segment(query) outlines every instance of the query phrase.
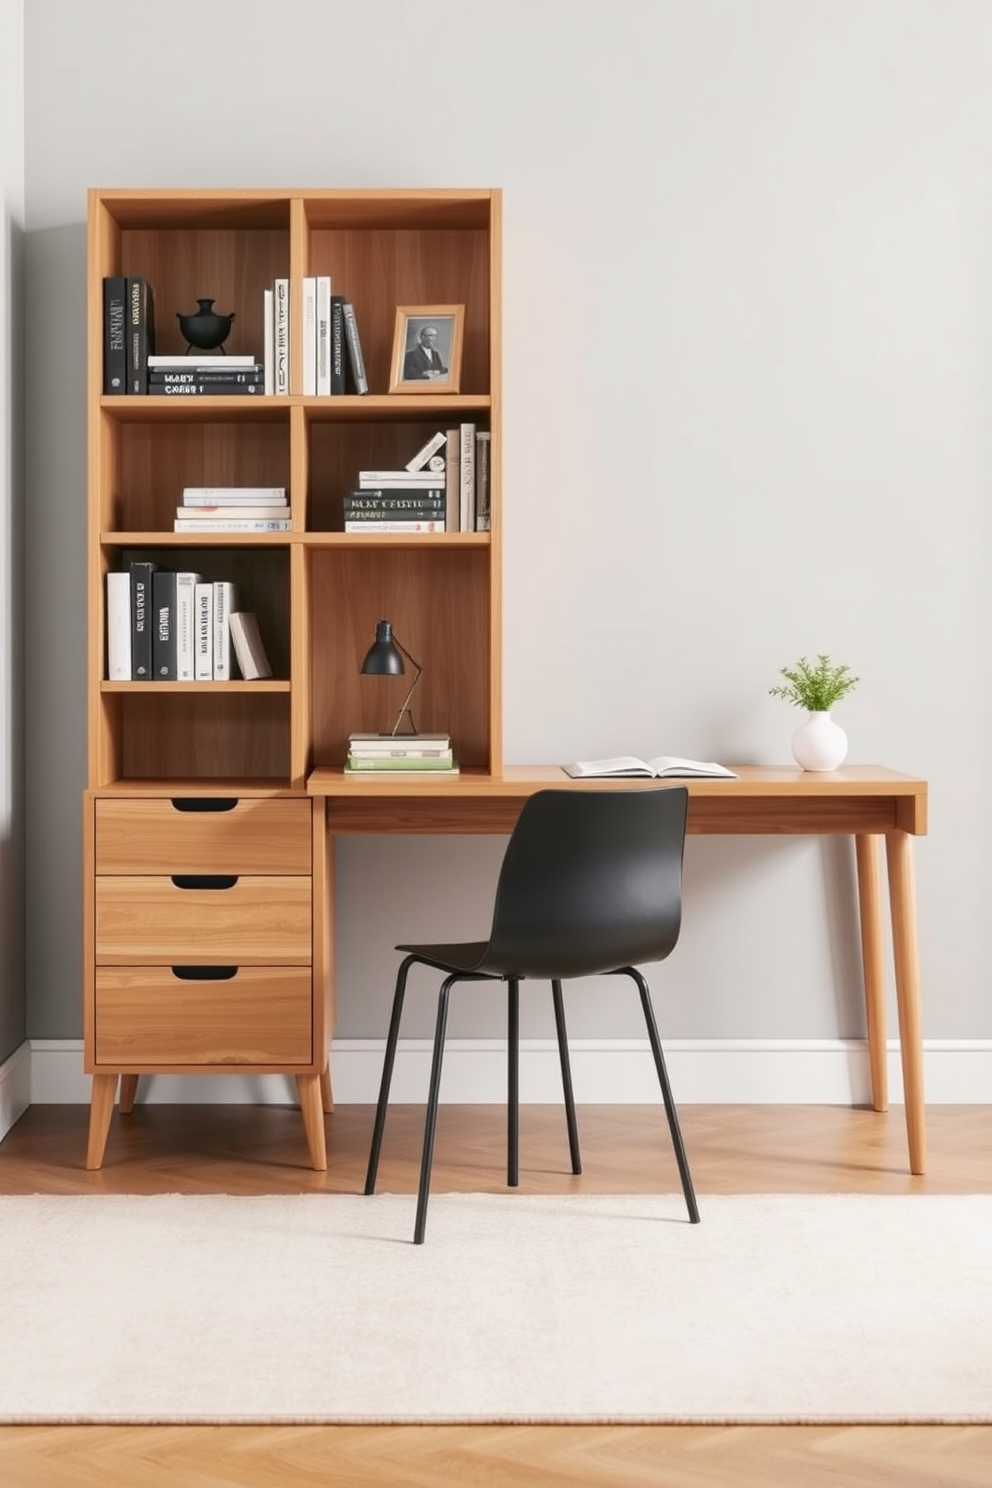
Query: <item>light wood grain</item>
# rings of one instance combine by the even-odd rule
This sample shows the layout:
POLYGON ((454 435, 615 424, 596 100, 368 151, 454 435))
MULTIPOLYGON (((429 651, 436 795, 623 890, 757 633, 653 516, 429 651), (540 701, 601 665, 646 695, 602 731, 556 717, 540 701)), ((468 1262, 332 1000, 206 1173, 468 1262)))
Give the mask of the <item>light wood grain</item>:
MULTIPOLYGON (((421 1485, 514 1488, 657 1488, 988 1488, 992 1427, 795 1426, 131 1427, 80 1426, 0 1427, 0 1480, 6 1488, 278 1488, 307 1483, 369 1488, 421 1485)), ((85 1174, 80 1164, 88 1124, 86 1107, 32 1107, 0 1146, 0 1192, 360 1192, 373 1116, 372 1107, 341 1106, 324 1123, 331 1162, 326 1172, 313 1172, 300 1149, 298 1111, 281 1108, 147 1106, 138 1102, 132 1119, 116 1124, 103 1170, 85 1174)), ((925 1178, 905 1173, 902 1113, 831 1107, 689 1106, 682 1107, 682 1122, 700 1196, 720 1192, 966 1193, 987 1191, 992 1118, 989 1107, 929 1107, 930 1169, 925 1178)), ((666 1156, 657 1107, 579 1107, 585 1173, 571 1177, 563 1115, 556 1107, 523 1107, 521 1113, 522 1191, 628 1192, 670 1190, 675 1177, 666 1156)), ((435 1188, 500 1192, 505 1182, 505 1127, 502 1107, 441 1107, 434 1175, 435 1188)), ((423 1113, 417 1106, 391 1110, 385 1161, 392 1190, 414 1191, 423 1113)))

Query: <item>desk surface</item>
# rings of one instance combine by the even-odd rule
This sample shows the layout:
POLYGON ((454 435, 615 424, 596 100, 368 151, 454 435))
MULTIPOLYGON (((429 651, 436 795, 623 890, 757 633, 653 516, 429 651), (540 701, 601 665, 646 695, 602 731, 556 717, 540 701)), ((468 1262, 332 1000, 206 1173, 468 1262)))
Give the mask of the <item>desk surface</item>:
POLYGON ((644 790, 668 785, 688 787, 690 797, 688 831, 695 833, 728 834, 877 834, 897 830, 920 836, 927 832, 927 781, 878 765, 848 765, 832 772, 809 772, 790 766, 731 765, 738 779, 703 778, 659 780, 647 778, 573 780, 557 765, 506 766, 498 776, 468 769, 450 778, 422 774, 346 777, 340 767, 317 767, 308 778, 308 793, 327 798, 329 826, 336 831, 506 831, 524 798, 543 788, 644 790))

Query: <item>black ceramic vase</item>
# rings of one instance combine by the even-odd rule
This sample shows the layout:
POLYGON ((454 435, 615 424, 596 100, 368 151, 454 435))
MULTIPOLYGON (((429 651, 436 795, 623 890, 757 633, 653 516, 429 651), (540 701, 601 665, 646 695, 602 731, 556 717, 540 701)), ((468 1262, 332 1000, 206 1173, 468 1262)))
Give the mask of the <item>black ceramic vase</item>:
POLYGON ((213 311, 214 300, 210 298, 198 298, 199 311, 190 315, 176 314, 181 331, 187 342, 187 352, 194 347, 201 350, 223 349, 223 344, 229 335, 235 314, 222 315, 213 311))

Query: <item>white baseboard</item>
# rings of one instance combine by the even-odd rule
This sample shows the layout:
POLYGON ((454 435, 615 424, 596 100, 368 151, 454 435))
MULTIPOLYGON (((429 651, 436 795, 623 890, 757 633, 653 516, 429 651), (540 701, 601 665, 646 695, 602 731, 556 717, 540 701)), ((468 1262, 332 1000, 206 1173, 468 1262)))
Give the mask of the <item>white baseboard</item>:
MULTIPOLYGON (((681 1104, 870 1104, 867 1047, 863 1040, 768 1040, 667 1040, 664 1048, 676 1099, 681 1104)), ((588 1104, 645 1103, 660 1099, 646 1040, 575 1040, 570 1045, 575 1100, 588 1104)), ((992 1040, 929 1040, 924 1044, 924 1088, 928 1104, 992 1104, 992 1040)), ((295 1081, 288 1076, 231 1074, 203 1076, 158 1075, 142 1080, 138 1099, 161 1103, 296 1103, 295 1081)), ((500 1040, 451 1040, 446 1047, 441 1099, 448 1103, 501 1103, 505 1098, 505 1047, 500 1040)), ((81 1040, 35 1040, 30 1045, 30 1103, 88 1103, 91 1079, 83 1073, 81 1040)), ((376 1100, 383 1056, 383 1040, 336 1040, 330 1052, 334 1100, 343 1104, 368 1104, 376 1100)), ((558 1103, 562 1097, 557 1052, 554 1040, 529 1040, 521 1042, 521 1100, 530 1103, 558 1103)), ((431 1047, 429 1039, 400 1041, 390 1098, 401 1102, 422 1103, 427 1089, 431 1047)), ((26 1062, 23 1046, 0 1070, 0 1122, 16 1111, 0 1129, 0 1136, 25 1108, 26 1062)), ((895 1105, 903 1100, 898 1043, 891 1040, 888 1046, 889 1099, 895 1105)))
POLYGON ((25 1040, 0 1066, 0 1139, 8 1132, 31 1103, 31 1077, 32 1055, 30 1044, 25 1040))

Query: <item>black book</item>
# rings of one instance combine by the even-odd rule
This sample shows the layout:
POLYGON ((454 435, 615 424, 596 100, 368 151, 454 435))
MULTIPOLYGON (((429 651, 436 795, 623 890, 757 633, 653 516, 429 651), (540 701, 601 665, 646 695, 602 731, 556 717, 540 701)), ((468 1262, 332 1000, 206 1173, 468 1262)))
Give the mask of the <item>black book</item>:
POLYGON ((132 276, 127 279, 127 391, 132 394, 145 394, 148 389, 148 357, 155 349, 153 295, 147 280, 140 276, 132 276))
POLYGON ((345 297, 332 294, 331 301, 330 338, 331 354, 331 395, 343 395, 346 390, 346 367, 347 355, 345 345, 344 312, 345 297))
POLYGON ((355 312, 352 304, 345 300, 342 306, 347 357, 347 369, 350 375, 350 383, 353 391, 358 394, 367 394, 369 389, 355 312))
POLYGON ((152 677, 159 681, 174 681, 177 675, 176 572, 159 568, 152 574, 152 677))
POLYGON ((157 566, 153 561, 131 561, 128 566, 131 577, 131 640, 132 680, 151 681, 153 674, 152 621, 153 607, 152 578, 157 566))
POLYGON ((126 316, 127 282, 125 276, 110 276, 103 279, 104 330, 104 371, 103 394, 122 395, 126 390, 126 316))
POLYGON ((205 395, 209 396, 252 395, 264 396, 264 380, 249 382, 241 382, 231 379, 174 383, 150 382, 147 387, 147 391, 150 395, 167 396, 190 396, 205 395))
POLYGON ((343 499, 343 511, 346 519, 377 518, 387 517, 395 519, 405 516, 420 518, 444 519, 447 504, 443 493, 421 493, 408 496, 381 496, 363 492, 359 493, 348 493, 343 499))
POLYGON ((256 369, 232 369, 228 371, 221 369, 192 369, 188 371, 152 369, 148 375, 149 386, 160 385, 178 385, 192 383, 202 383, 227 382, 253 384, 264 382, 264 370, 260 367, 256 369))

